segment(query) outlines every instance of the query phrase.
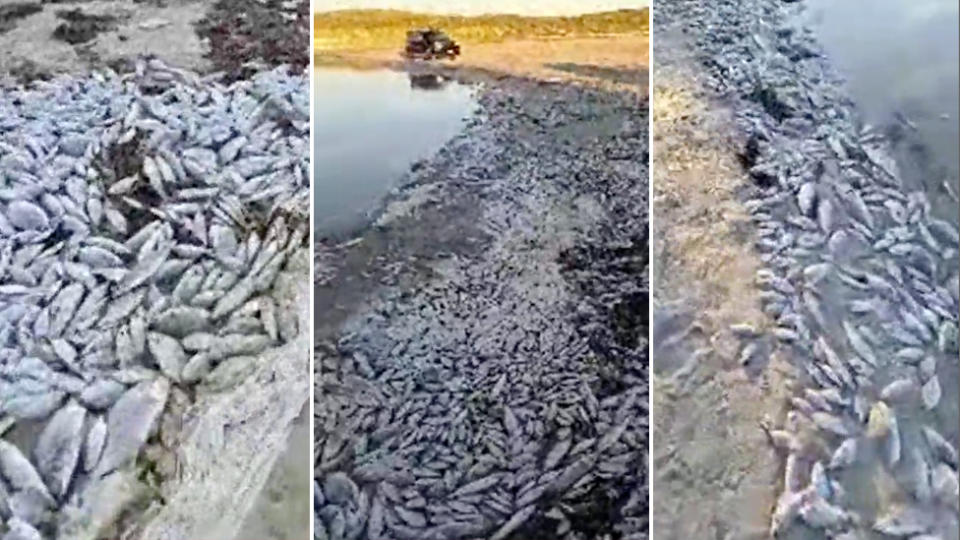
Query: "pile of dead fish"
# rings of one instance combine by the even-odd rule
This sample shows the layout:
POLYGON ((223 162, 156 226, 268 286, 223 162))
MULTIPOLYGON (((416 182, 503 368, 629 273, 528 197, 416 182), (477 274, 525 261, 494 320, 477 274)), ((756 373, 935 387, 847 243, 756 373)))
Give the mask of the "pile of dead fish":
POLYGON ((786 456, 783 492, 773 512, 771 534, 779 537, 796 528, 808 530, 808 537, 948 539, 958 536, 957 414, 958 216, 934 216, 927 193, 908 189, 909 179, 901 178, 885 140, 873 129, 858 123, 856 112, 809 31, 796 26, 797 16, 777 0, 710 2, 675 1, 658 5, 657 24, 683 26, 694 36, 714 90, 735 102, 737 125, 747 140, 742 157, 757 188, 748 203, 757 234, 756 247, 767 267, 757 275, 765 310, 778 324, 772 332, 796 364, 801 390, 793 397, 784 428, 770 435, 786 456))
POLYGON ((278 308, 269 294, 290 253, 304 245, 308 230, 303 216, 308 190, 308 86, 306 76, 278 69, 227 87, 152 60, 139 62, 135 73, 98 72, 84 78, 66 77, 0 92, 0 435, 0 529, 5 539, 59 538, 68 515, 82 521, 86 486, 116 471, 132 467, 160 417, 173 387, 226 388, 249 371, 258 353, 292 338, 298 332, 295 315, 278 308))
POLYGON ((647 537, 646 457, 648 416, 646 327, 633 328, 640 337, 617 342, 607 309, 648 309, 631 298, 646 291, 646 115, 634 98, 566 87, 543 88, 532 86, 514 90, 489 89, 480 96, 481 110, 463 134, 452 141, 423 169, 441 177, 416 180, 482 192, 485 203, 478 226, 490 236, 480 252, 450 256, 436 265, 437 278, 406 292, 387 288, 372 306, 348 320, 335 347, 320 351, 321 377, 318 381, 316 539, 452 540, 462 538, 551 538, 574 540, 647 537), (562 255, 541 248, 555 237, 556 208, 588 199, 597 201, 599 218, 577 229, 579 241, 562 255), (587 111, 636 120, 603 134, 603 120, 587 111), (590 248, 613 255, 604 263, 591 263, 590 248), (641 243, 628 255, 621 248, 637 238, 641 243))

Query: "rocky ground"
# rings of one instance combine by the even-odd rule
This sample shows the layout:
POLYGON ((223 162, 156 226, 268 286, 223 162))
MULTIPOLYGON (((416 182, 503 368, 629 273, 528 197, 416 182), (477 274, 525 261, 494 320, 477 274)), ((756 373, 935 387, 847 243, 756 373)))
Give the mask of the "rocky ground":
POLYGON ((956 214, 934 212, 950 194, 915 190, 922 183, 901 175, 883 136, 859 121, 857 112, 810 31, 798 26, 793 4, 763 0, 707 3, 678 0, 659 3, 655 19, 655 214, 657 218, 655 272, 655 535, 666 538, 955 538, 958 533, 957 445, 958 441, 958 239, 956 214), (716 410, 705 423, 700 414, 716 410))
POLYGON ((647 251, 647 105, 641 87, 628 92, 461 71, 448 73, 463 81, 479 81, 479 109, 462 132, 431 158, 414 165, 402 190, 385 205, 374 224, 350 241, 336 245, 321 240, 316 261, 315 319, 316 539, 590 538, 647 538, 647 251))
MULTIPOLYGON (((306 22, 305 3, 256 3, 257 23, 205 2, 91 2, 0 3, 0 339, 0 532, 5 540, 47 538, 243 538, 244 517, 268 514, 254 511, 263 487, 291 482, 283 466, 269 479, 308 395, 308 219, 309 93, 305 36, 297 57, 277 20, 306 22)), ((283 527, 275 538, 303 538, 307 515, 291 524, 290 513, 276 523, 247 523, 252 529, 283 527)), ((301 501, 309 483, 301 468, 299 493, 301 501)))

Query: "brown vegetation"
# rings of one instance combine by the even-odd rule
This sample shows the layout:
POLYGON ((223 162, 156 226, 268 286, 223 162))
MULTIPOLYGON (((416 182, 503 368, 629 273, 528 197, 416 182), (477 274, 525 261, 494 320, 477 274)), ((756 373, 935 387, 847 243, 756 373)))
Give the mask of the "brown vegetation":
POLYGON ((647 33, 649 28, 649 13, 647 9, 635 10, 623 10, 563 17, 527 17, 516 15, 494 15, 472 16, 434 15, 388 10, 346 10, 314 14, 315 50, 371 49, 396 47, 404 42, 406 32, 411 29, 433 26, 441 28, 459 42, 469 44, 497 42, 509 39, 548 38, 567 38, 630 33, 647 33))

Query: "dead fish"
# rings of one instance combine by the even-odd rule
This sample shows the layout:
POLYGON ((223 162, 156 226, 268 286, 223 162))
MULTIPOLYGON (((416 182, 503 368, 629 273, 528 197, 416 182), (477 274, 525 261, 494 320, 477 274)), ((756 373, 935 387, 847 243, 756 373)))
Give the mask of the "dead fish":
POLYGON ((816 197, 816 189, 813 182, 807 182, 800 187, 797 196, 797 201, 802 214, 806 216, 809 216, 813 215, 814 205, 816 197))
POLYGON ((906 537, 918 535, 930 532, 934 520, 932 515, 927 511, 916 507, 911 506, 907 507, 894 509, 891 513, 878 519, 874 524, 873 529, 876 531, 889 536, 900 537, 906 537))
POLYGON ((934 409, 939 403, 941 396, 941 386, 940 388, 938 377, 934 375, 925 383, 921 389, 921 395, 923 406, 928 410, 934 409))
POLYGON ((94 474, 95 477, 101 477, 125 465, 136 457, 147 438, 166 403, 170 388, 169 381, 163 378, 141 383, 126 392, 114 405, 107 414, 107 440, 99 463, 94 474))
POLYGON ((81 247, 78 251, 77 259, 92 267, 118 267, 124 264, 123 260, 115 253, 108 249, 94 245, 81 247))
POLYGON ((816 496, 806 504, 802 505, 799 510, 799 515, 803 521, 812 527, 818 529, 832 529, 839 528, 850 520, 849 514, 838 507, 829 503, 822 496, 816 496))
POLYGON ((922 429, 925 439, 935 455, 940 459, 954 466, 958 465, 958 457, 957 452, 953 445, 949 442, 933 428, 925 425, 922 429))
POLYGON ((33 489, 44 495, 45 498, 52 500, 46 486, 42 480, 40 475, 26 457, 20 451, 17 447, 0 438, 0 475, 10 487, 17 491, 33 489))
POLYGON ((155 249, 147 251, 145 256, 132 268, 129 271, 120 284, 118 292, 122 293, 136 288, 143 284, 157 273, 163 264, 167 260, 174 243, 167 241, 163 241, 158 244, 155 249))
POLYGON ((831 458, 829 465, 829 469, 840 469, 848 467, 855 462, 857 454, 857 439, 853 438, 848 438, 843 441, 834 452, 831 458))
POLYGON ((146 294, 146 288, 142 288, 126 293, 113 300, 107 308, 106 312, 97 325, 101 328, 111 328, 127 318, 142 304, 146 294))
POLYGON ((186 303, 198 293, 205 274, 202 266, 195 264, 186 270, 175 287, 172 294, 173 298, 182 303, 186 303))
POLYGON ((924 357, 919 363, 918 368, 918 372, 922 381, 926 381, 935 376, 936 376, 936 370, 937 362, 935 357, 924 357))
POLYGON ((166 376, 175 381, 179 381, 184 366, 187 358, 182 346, 178 340, 165 334, 150 331, 147 335, 147 348, 158 364, 161 370, 166 376))
POLYGON ((956 511, 960 502, 960 485, 958 482, 957 473, 947 465, 943 463, 939 463, 934 467, 930 473, 930 486, 933 497, 946 507, 954 509, 956 511))
POLYGON ((280 338, 277 317, 277 308, 275 303, 270 297, 262 297, 260 308, 260 319, 264 330, 271 339, 275 341, 280 338))
POLYGON ((221 165, 226 165, 233 161, 237 156, 242 148, 247 145, 248 139, 244 135, 239 135, 225 143, 219 150, 218 155, 221 165))
POLYGON ((213 307, 216 302, 223 296, 223 292, 219 290, 206 290, 195 295, 190 302, 191 306, 207 309, 213 307))
POLYGON ((107 430, 107 425, 102 416, 96 416, 92 423, 84 440, 83 453, 83 470, 88 473, 93 471, 99 462, 104 446, 106 440, 107 430))
POLYGON ((17 418, 25 420, 39 420, 48 416, 59 407, 65 397, 64 393, 60 391, 50 391, 39 394, 35 394, 20 396, 6 400, 0 404, 0 410, 17 418))
POLYGON ((67 488, 79 460, 81 443, 81 433, 86 415, 86 410, 71 399, 51 418, 39 435, 33 452, 38 472, 45 481, 54 497, 63 497, 67 492, 67 488))
POLYGON ((128 222, 121 212, 118 211, 109 200, 104 202, 103 208, 104 216, 113 231, 124 236, 128 230, 128 222))
POLYGON ((944 321, 939 328, 938 337, 938 348, 941 352, 949 354, 956 354, 958 351, 958 338, 960 338, 958 334, 958 328, 957 324, 950 321, 944 321))
POLYGON ((107 193, 111 195, 124 195, 129 194, 140 180, 139 174, 135 174, 123 178, 115 182, 107 189, 107 193))
POLYGON ((896 416, 891 415, 889 422, 889 427, 886 440, 887 460, 888 466, 893 467, 901 460, 901 438, 898 423, 896 416))
POLYGON ((185 350, 192 351, 200 351, 212 348, 219 343, 220 338, 213 334, 204 332, 196 332, 183 338, 182 345, 185 350))
POLYGON ((136 252, 140 252, 143 245, 159 231, 161 230, 163 224, 159 221, 151 221, 145 225, 135 233, 128 238, 123 244, 124 248, 130 253, 136 252))
POLYGON ((123 393, 125 389, 124 385, 116 381, 105 378, 98 378, 88 385, 81 393, 78 398, 86 407, 96 410, 106 409, 113 405, 116 401, 123 393))
POLYGON ((890 383, 881 390, 880 397, 884 402, 891 403, 901 401, 905 401, 914 395, 918 389, 917 384, 912 378, 901 378, 890 383))
POLYGON ((24 200, 17 200, 10 203, 6 209, 5 216, 9 223, 18 229, 23 230, 43 230, 48 228, 50 224, 48 216, 41 207, 31 202, 24 200))
POLYGON ((452 497, 461 497, 476 493, 484 492, 490 489, 501 481, 503 475, 497 474, 493 474, 473 481, 458 488, 452 495, 452 497))
POLYGON ((150 156, 144 156, 143 160, 142 173, 147 179, 152 189, 163 199, 168 199, 169 197, 164 188, 163 177, 154 158, 150 156))
POLYGON ((537 507, 536 505, 530 505, 521 509, 514 514, 491 536, 491 540, 503 540, 509 536, 531 518, 537 507))
POLYGON ((796 492, 784 492, 778 500, 773 514, 771 520, 770 536, 777 539, 783 532, 787 530, 799 514, 800 510, 811 497, 811 492, 808 490, 796 492))
MULTIPOLYGON (((257 369, 257 358, 250 356, 234 356, 223 360, 213 369, 204 374, 191 372, 189 361, 184 370, 183 379, 186 381, 203 379, 203 389, 214 392, 224 391, 235 387, 252 374, 257 369)), ((209 370, 209 362, 203 366, 209 370)))
POLYGON ((814 285, 822 281, 830 272, 833 266, 829 263, 816 263, 805 267, 803 273, 808 285, 814 285))
POLYGON ((147 330, 147 325, 143 310, 140 307, 131 318, 128 326, 129 330, 131 352, 135 355, 139 355, 145 350, 147 330))
POLYGON ((155 330, 177 338, 182 338, 190 334, 204 331, 210 328, 211 317, 209 312, 205 309, 189 306, 174 306, 158 314, 152 325, 155 330))
POLYGON ((50 314, 51 318, 50 327, 50 336, 60 336, 74 315, 83 297, 85 290, 84 286, 79 283, 72 283, 62 289, 55 299, 50 303, 50 314))
POLYGON ((851 431, 846 425, 841 418, 827 413, 818 411, 812 414, 811 418, 819 428, 837 435, 844 437, 848 437, 854 434, 851 431))
POLYGON ((3 535, 3 540, 43 540, 41 533, 29 523, 17 517, 11 517, 7 522, 7 532, 3 535))
POLYGON ((878 363, 877 359, 872 349, 857 329, 847 321, 843 321, 844 330, 851 347, 860 357, 874 367, 877 367, 878 363))
POLYGON ((75 364, 78 354, 76 350, 67 340, 60 338, 51 340, 51 345, 53 349, 60 361, 73 371, 77 369, 75 364))
POLYGON ((807 401, 821 411, 828 413, 833 411, 833 408, 830 402, 826 399, 818 392, 811 388, 807 388, 803 391, 807 401))
POLYGON ((923 359, 926 353, 925 353, 924 349, 915 347, 906 347, 898 350, 895 356, 898 359, 911 363, 915 363, 923 359))
POLYGON ((164 184, 173 185, 177 184, 178 180, 171 164, 167 162, 162 155, 157 155, 153 157, 158 171, 164 184))
POLYGON ((549 451, 544 461, 543 468, 546 470, 552 470, 557 466, 570 449, 571 441, 569 438, 565 439, 561 438, 549 451))
POLYGON ((215 306, 212 315, 213 319, 218 319, 228 314, 235 309, 243 304, 255 291, 255 282, 249 275, 239 281, 236 285, 219 300, 215 306))

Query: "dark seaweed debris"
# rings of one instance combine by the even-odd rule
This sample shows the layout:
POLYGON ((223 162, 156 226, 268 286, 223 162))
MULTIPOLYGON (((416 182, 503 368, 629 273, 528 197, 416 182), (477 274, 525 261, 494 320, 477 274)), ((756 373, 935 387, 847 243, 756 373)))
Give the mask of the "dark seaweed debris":
POLYGON ((0 34, 10 31, 16 26, 16 21, 43 10, 41 4, 26 2, 17 2, 4 5, 0 5, 0 34))
POLYGON ((208 56, 213 62, 216 70, 223 71, 225 80, 230 81, 247 78, 264 66, 270 67, 286 64, 296 69, 302 69, 309 65, 310 42, 309 37, 309 2, 301 1, 292 7, 289 1, 271 0, 260 2, 253 0, 219 0, 196 26, 197 34, 210 40, 210 52, 208 56))
POLYGON ((86 13, 78 8, 71 10, 62 10, 57 12, 57 17, 64 20, 55 30, 53 36, 58 39, 74 45, 87 42, 93 40, 99 33, 114 29, 116 25, 117 17, 110 15, 95 15, 86 13))

